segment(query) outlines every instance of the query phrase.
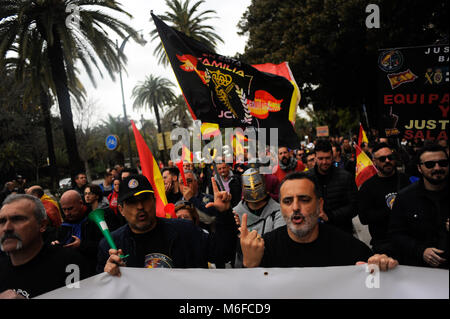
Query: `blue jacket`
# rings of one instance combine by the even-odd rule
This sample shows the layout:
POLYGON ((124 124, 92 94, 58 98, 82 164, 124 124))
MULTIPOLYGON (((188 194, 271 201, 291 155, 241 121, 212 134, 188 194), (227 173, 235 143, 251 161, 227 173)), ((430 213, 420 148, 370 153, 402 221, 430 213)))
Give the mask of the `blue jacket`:
MULTIPOLYGON (((207 268, 209 261, 220 265, 231 260, 234 256, 237 235, 237 231, 233 215, 231 209, 226 212, 218 213, 217 226, 215 233, 206 234, 202 229, 191 222, 186 220, 157 218, 157 223, 162 227, 165 239, 169 242, 169 254, 172 259, 174 264, 174 268, 207 268)), ((113 239, 118 249, 122 249, 125 255, 129 254, 126 260, 127 267, 143 267, 143 261, 136 258, 136 244, 130 228, 127 224, 111 233, 113 239)), ((104 267, 109 256, 108 251, 110 248, 105 239, 102 239, 99 244, 97 263, 97 272, 100 273, 104 271, 104 267)))

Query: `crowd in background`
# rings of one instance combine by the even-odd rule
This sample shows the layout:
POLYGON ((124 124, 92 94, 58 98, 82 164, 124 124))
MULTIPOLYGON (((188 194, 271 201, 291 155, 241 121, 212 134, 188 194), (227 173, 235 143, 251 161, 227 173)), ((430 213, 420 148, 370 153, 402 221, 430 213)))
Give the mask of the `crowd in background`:
MULTIPOLYGON (((205 234, 215 234, 221 226, 217 209, 211 205, 215 200, 213 176, 219 190, 228 192, 231 205, 237 239, 238 230, 255 230, 258 236, 265 236, 289 223, 281 213, 280 186, 294 173, 303 172, 314 180, 324 202, 318 217, 319 223, 329 225, 356 237, 353 221, 355 217, 369 227, 371 238, 369 246, 373 252, 394 257, 402 263, 418 266, 448 268, 448 195, 442 196, 448 189, 448 142, 444 140, 437 141, 415 141, 411 142, 380 138, 372 139, 360 146, 373 161, 378 172, 358 189, 355 183, 355 174, 357 162, 354 144, 358 142, 356 135, 350 138, 342 137, 318 138, 310 143, 303 143, 296 149, 280 146, 277 150, 277 164, 271 174, 259 174, 258 166, 252 163, 183 164, 183 175, 172 161, 160 165, 167 201, 174 204, 177 218, 187 220, 200 227, 205 234), (405 196, 419 198, 423 193, 426 199, 416 204, 423 209, 404 224, 399 215, 411 213, 406 210, 396 213, 397 219, 391 219, 392 212, 414 199, 405 200, 405 196), (431 159, 421 162, 423 156, 444 150, 438 160, 431 159), (445 176, 436 183, 435 174, 445 176), (395 241, 389 232, 396 232, 395 241), (406 189, 408 194, 399 196, 406 189), (427 215, 431 209, 433 217, 427 215), (411 186, 417 187, 410 191, 411 186)), ((87 262, 88 274, 104 271, 98 262, 98 245, 103 237, 97 226, 87 218, 90 211, 103 209, 106 222, 111 232, 124 228, 130 222, 120 210, 119 189, 124 180, 130 183, 130 177, 140 174, 141 170, 117 165, 105 171, 103 181, 98 184, 88 182, 86 174, 82 172, 73 177, 71 188, 64 191, 61 197, 57 198, 37 185, 29 185, 21 175, 6 184, 0 194, 1 203, 11 194, 28 194, 37 198, 44 204, 49 223, 43 235, 44 241, 48 244, 78 250, 87 262)), ((232 255, 228 254, 226 259, 209 263, 209 267, 246 267, 244 247, 237 243, 232 255)), ((0 251, 0 257, 7 258, 6 254, 0 251)), ((262 263, 266 265, 268 259, 264 258, 262 263)))

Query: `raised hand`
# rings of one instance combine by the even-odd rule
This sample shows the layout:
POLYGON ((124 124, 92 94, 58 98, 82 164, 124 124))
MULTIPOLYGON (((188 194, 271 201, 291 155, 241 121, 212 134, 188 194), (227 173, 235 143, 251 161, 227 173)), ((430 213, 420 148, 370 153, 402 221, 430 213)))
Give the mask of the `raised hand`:
POLYGON ((241 225, 239 216, 234 210, 233 212, 234 218, 237 226, 239 227, 241 225))
POLYGON ((63 247, 70 248, 76 248, 80 246, 81 242, 80 238, 79 238, 76 236, 72 235, 72 238, 74 238, 74 241, 68 244, 63 246, 63 247))
POLYGON ((180 190, 182 194, 184 199, 188 201, 193 197, 194 197, 194 194, 191 188, 182 184, 180 184, 180 190))
POLYGON ((257 267, 260 265, 262 258, 264 254, 264 241, 262 237, 258 234, 256 230, 249 232, 247 226, 247 214, 244 214, 242 217, 241 227, 239 228, 240 232, 240 242, 243 255, 243 265, 248 268, 257 267))
POLYGON ((206 209, 207 208, 213 207, 220 212, 224 212, 230 209, 231 203, 231 198, 232 198, 231 194, 225 191, 219 191, 219 190, 214 177, 211 177, 211 179, 214 195, 214 202, 211 202, 205 205, 206 209))

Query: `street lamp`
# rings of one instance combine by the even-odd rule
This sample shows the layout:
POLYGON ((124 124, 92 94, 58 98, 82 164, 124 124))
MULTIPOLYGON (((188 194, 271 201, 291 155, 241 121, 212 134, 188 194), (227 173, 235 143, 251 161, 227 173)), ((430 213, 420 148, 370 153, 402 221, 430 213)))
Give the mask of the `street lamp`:
MULTIPOLYGON (((128 147, 130 166, 133 167, 132 153, 131 148, 131 144, 130 135, 128 127, 128 120, 127 116, 126 109, 124 94, 123 83, 121 69, 121 64, 119 61, 119 73, 121 90, 123 107, 124 118, 126 125, 126 131, 128 143, 128 147)), ((123 55, 123 52, 125 45, 128 40, 132 35, 130 33, 123 41, 120 47, 118 46, 118 42, 116 38, 116 46, 118 53, 119 57, 121 52, 123 55)), ((142 45, 146 45, 146 41, 141 34, 141 39, 139 43, 142 45)), ((144 30, 140 30, 136 32, 140 32, 144 30)))

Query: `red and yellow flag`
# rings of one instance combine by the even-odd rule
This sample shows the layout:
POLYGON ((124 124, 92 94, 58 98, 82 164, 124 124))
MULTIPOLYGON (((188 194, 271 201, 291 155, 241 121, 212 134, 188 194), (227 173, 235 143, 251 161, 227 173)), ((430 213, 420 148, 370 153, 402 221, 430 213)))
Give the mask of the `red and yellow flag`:
POLYGON ((174 211, 168 210, 164 210, 165 206, 168 204, 165 192, 165 188, 163 179, 158 165, 146 143, 140 133, 137 129, 133 121, 131 120, 132 125, 135 138, 141 166, 142 170, 142 174, 148 179, 154 191, 156 202, 156 214, 158 217, 173 218, 177 218, 174 211))
POLYGON ((367 145, 368 143, 368 139, 366 134, 361 123, 360 124, 359 134, 358 141, 358 146, 362 147, 361 146, 362 142, 366 143, 367 145))
POLYGON ((377 174, 377 170, 370 158, 367 155, 360 147, 359 145, 355 145, 356 151, 356 163, 355 182, 358 189, 361 187, 364 182, 376 174, 377 174))
POLYGON ((205 139, 209 138, 210 139, 215 137, 221 134, 219 127, 220 126, 216 123, 208 123, 206 122, 201 124, 201 131, 202 137, 206 138, 205 139))
POLYGON ((189 149, 189 148, 184 145, 182 146, 182 150, 181 161, 183 162, 187 162, 192 163, 193 161, 193 154, 189 149))
POLYGON ((234 149, 235 157, 237 158, 242 155, 243 157, 245 152, 244 147, 244 142, 248 141, 248 138, 239 131, 236 131, 236 135, 234 136, 233 137, 233 151, 234 149))

